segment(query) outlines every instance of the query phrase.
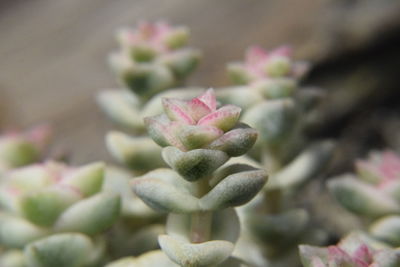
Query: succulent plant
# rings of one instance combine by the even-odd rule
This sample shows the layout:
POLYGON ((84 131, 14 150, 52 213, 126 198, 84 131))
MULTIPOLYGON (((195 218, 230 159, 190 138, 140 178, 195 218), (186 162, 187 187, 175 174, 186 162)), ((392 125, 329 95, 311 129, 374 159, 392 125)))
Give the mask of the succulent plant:
POLYGON ((93 266, 101 261, 105 255, 103 238, 101 234, 111 226, 119 215, 120 207, 120 201, 119 196, 101 191, 104 177, 104 165, 100 163, 95 163, 80 167, 69 167, 62 163, 49 161, 12 170, 5 174, 0 185, 0 203, 3 209, 0 214, 0 245, 7 249, 0 261, 9 261, 16 262, 14 266, 41 267, 68 266, 74 267, 93 266))
POLYGON ((342 206, 354 214, 375 219, 385 215, 400 214, 400 157, 393 152, 388 151, 376 152, 371 153, 368 160, 358 160, 355 165, 356 167, 356 174, 346 174, 331 180, 329 183, 329 188, 332 194, 342 206))
POLYGON ((317 141, 308 140, 305 132, 312 118, 315 107, 322 97, 322 93, 314 88, 298 88, 299 81, 308 69, 308 63, 293 61, 290 47, 281 47, 268 53, 259 47, 253 47, 247 50, 245 62, 228 64, 228 72, 232 80, 237 86, 223 88, 217 91, 218 99, 223 103, 233 103, 243 108, 242 121, 259 131, 259 138, 248 155, 258 162, 258 165, 270 171, 270 182, 254 200, 240 209, 246 236, 237 252, 249 261, 258 266, 270 265, 275 266, 284 266, 295 265, 291 259, 296 257, 295 252, 298 242, 315 242, 315 236, 322 236, 314 225, 307 211, 298 202, 295 195, 308 181, 320 175, 329 162, 333 149, 333 143, 327 140, 317 141), (246 253, 246 247, 251 247, 256 242, 255 250, 260 250, 259 257, 265 260, 251 259, 252 253, 246 253), (282 259, 287 261, 277 263, 282 259))
POLYGON ((149 134, 156 143, 163 147, 162 155, 165 161, 173 169, 159 169, 132 180, 134 192, 148 205, 156 210, 169 213, 167 221, 167 235, 159 235, 159 243, 162 249, 172 261, 182 266, 209 266, 222 263, 230 257, 239 234, 239 222, 233 207, 242 205, 251 200, 264 185, 267 177, 265 171, 248 165, 235 163, 223 166, 230 158, 242 155, 248 151, 257 139, 257 132, 246 125, 238 123, 241 108, 231 105, 218 107, 214 92, 211 88, 201 96, 188 100, 172 99, 164 98, 162 102, 165 113, 160 115, 144 118, 149 134))
POLYGON ((369 231, 372 236, 393 246, 400 246, 400 240, 397 238, 400 231, 400 200, 399 196, 400 188, 400 157, 395 153, 389 150, 379 152, 371 152, 367 160, 357 160, 355 164, 356 174, 345 174, 330 180, 328 184, 330 191, 341 206, 355 215, 365 219, 369 222, 369 231))
POLYGON ((49 127, 45 125, 40 125, 25 132, 13 131, 9 131, 0 136, 0 175, 7 170, 36 162, 42 158, 42 154, 49 140, 51 133, 51 131, 49 127))
POLYGON ((304 267, 332 267, 337 266, 360 267, 394 267, 400 265, 400 250, 388 247, 360 233, 352 233, 347 236, 336 245, 334 245, 327 247, 316 247, 305 245, 300 245, 300 254, 302 261, 304 267))
POLYGON ((174 27, 164 22, 160 21, 155 23, 145 22, 140 23, 137 28, 130 29, 126 28, 117 32, 117 39, 120 45, 119 51, 112 53, 110 57, 110 64, 119 79, 129 90, 123 89, 115 89, 102 91, 98 96, 98 101, 101 107, 112 120, 135 134, 135 137, 122 132, 113 131, 108 134, 106 140, 108 149, 115 159, 137 173, 142 174, 155 168, 165 166, 160 153, 160 148, 145 135, 145 129, 142 118, 150 112, 146 104, 156 94, 173 87, 179 86, 198 64, 200 57, 199 51, 186 46, 188 41, 189 33, 188 29, 182 26, 174 27))

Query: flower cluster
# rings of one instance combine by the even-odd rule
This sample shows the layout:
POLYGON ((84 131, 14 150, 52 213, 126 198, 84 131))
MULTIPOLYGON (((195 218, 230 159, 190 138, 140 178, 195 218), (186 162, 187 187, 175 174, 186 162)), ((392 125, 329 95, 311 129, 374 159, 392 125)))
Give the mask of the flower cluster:
POLYGON ((346 237, 337 245, 333 245, 325 248, 319 247, 315 247, 304 245, 300 245, 300 254, 302 261, 304 267, 325 267, 338 266, 361 267, 390 267, 398 266, 400 263, 400 250, 396 249, 392 249, 359 233, 353 233, 346 237))

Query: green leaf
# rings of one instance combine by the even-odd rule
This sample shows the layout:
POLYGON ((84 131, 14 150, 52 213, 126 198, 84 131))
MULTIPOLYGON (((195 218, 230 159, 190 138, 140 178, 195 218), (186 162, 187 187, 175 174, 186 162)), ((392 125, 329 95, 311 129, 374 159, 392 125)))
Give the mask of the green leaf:
POLYGON ((62 214, 55 224, 55 228, 57 231, 68 232, 81 232, 90 235, 95 235, 108 229, 115 221, 118 218, 120 210, 120 197, 116 195, 108 193, 100 193, 81 201, 73 205, 62 214))
POLYGON ((234 129, 226 133, 222 136, 210 144, 208 148, 216 150, 220 150, 226 153, 231 157, 236 157, 245 154, 254 144, 257 138, 258 134, 257 130, 250 128, 237 128, 239 129, 234 129))
POLYGON ((22 196, 20 200, 20 210, 23 216, 30 221, 36 224, 43 226, 51 226, 57 219, 62 212, 71 205, 79 200, 82 196, 77 192, 67 187, 56 186, 58 187, 54 187, 48 188, 22 196))
POLYGON ((247 110, 243 115, 242 121, 248 124, 259 131, 261 141, 267 145, 270 146, 281 144, 287 140, 291 135, 296 125, 297 115, 297 111, 293 100, 289 98, 284 98, 282 99, 278 99, 265 101, 247 110))
POLYGON ((267 178, 267 173, 263 170, 250 170, 230 175, 217 184, 211 191, 201 198, 200 203, 203 210, 214 210, 223 209, 229 207, 243 205, 252 199, 262 188, 266 182, 267 178))
POLYGON ((91 252, 93 248, 92 242, 85 236, 81 234, 77 234, 59 234, 48 237, 32 243, 25 248, 25 256, 29 267, 79 267, 83 266, 88 256, 91 252))
POLYGON ((183 152, 177 148, 169 146, 163 149, 162 156, 169 166, 172 168, 188 181, 195 181, 207 176, 211 175, 214 171, 225 163, 229 158, 227 154, 221 151, 216 150, 204 149, 200 149, 192 150, 187 152, 183 152))
POLYGON ((152 208, 156 210, 166 212, 185 213, 189 213, 198 210, 198 199, 194 197, 188 193, 182 190, 177 189, 175 186, 165 182, 160 179, 152 178, 137 178, 132 180, 132 184, 135 194, 139 197, 148 205, 152 208))
POLYGON ((23 219, 15 217, 8 216, 4 214, 0 214, 0 244, 4 245, 10 248, 23 248, 27 244, 44 236, 48 234, 47 230, 37 226, 23 219))
POLYGON ((101 190, 104 177, 104 167, 105 169, 104 163, 99 162, 97 163, 92 163, 85 166, 81 167, 75 171, 72 175, 63 181, 63 184, 71 185, 77 188, 86 196, 90 196, 97 193, 101 190))
POLYGON ((171 260, 175 262, 181 266, 211 266, 216 265, 224 261, 229 257, 233 250, 234 246, 231 242, 218 240, 201 243, 193 244, 176 239, 166 235, 160 235, 159 238, 159 243, 162 249, 167 255, 171 260))
POLYGON ((389 244, 394 247, 399 247, 400 245, 400 216, 388 216, 380 219, 373 224, 370 228, 370 233, 376 238, 384 242, 389 244))
POLYGON ((327 184, 330 191, 336 199, 343 207, 356 214, 374 218, 386 215, 400 212, 400 206, 396 201, 370 185, 355 178, 354 176, 347 174, 335 179, 333 179, 327 184))
POLYGON ((162 167, 166 165, 163 160, 161 156, 161 148, 151 139, 147 137, 131 137, 123 133, 119 132, 111 132, 107 134, 106 141, 107 147, 110 152, 117 161, 124 164, 129 168, 139 171, 148 171, 157 168, 162 167))

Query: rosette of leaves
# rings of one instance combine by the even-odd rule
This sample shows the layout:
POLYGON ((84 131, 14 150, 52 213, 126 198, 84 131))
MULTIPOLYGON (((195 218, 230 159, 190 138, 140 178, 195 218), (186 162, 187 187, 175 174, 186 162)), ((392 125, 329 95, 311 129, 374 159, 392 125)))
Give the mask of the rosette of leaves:
POLYGON ((113 194, 101 192, 104 176, 104 165, 100 163, 89 164, 81 167, 69 167, 61 163, 49 161, 43 163, 12 170, 4 175, 0 185, 0 202, 2 209, 0 216, 0 244, 5 250, 2 254, 0 262, 9 267, 52 267, 56 266, 75 267, 98 266, 105 256, 104 241, 101 234, 113 224, 120 212, 120 201, 119 196, 113 194))
POLYGON ((246 253, 246 247, 251 247, 255 240, 259 248, 261 257, 266 261, 256 260, 258 265, 263 266, 269 263, 275 266, 280 259, 287 260, 282 266, 296 265, 288 259, 297 258, 296 251, 298 242, 312 242, 318 231, 311 220, 308 211, 304 209, 296 196, 307 182, 321 175, 332 155, 333 145, 332 141, 312 141, 308 139, 305 133, 321 97, 322 93, 314 88, 299 88, 299 81, 308 69, 308 63, 293 61, 291 49, 285 46, 268 52, 258 47, 252 47, 247 51, 245 61, 228 65, 228 72, 232 80, 237 86, 223 88, 217 91, 217 97, 223 103, 233 103, 243 108, 242 121, 259 131, 259 138, 249 154, 260 166, 270 171, 270 182, 258 196, 249 204, 240 209, 246 232, 249 236, 243 246, 242 253, 246 257, 251 257, 252 253, 246 253))
POLYGON ((134 192, 148 205, 154 209, 168 214, 166 230, 167 234, 159 236, 159 244, 166 255, 174 262, 182 266, 212 266, 223 263, 230 257, 239 234, 239 222, 233 207, 244 204, 251 200, 264 185, 267 177, 265 171, 245 164, 234 163, 223 166, 230 158, 242 155, 248 151, 257 139, 257 131, 243 124, 238 122, 241 109, 232 105, 228 105, 218 108, 213 90, 211 89, 200 96, 190 100, 184 100, 163 98, 162 102, 165 113, 160 115, 145 118, 148 133, 156 143, 163 147, 162 156, 171 169, 159 169, 132 180, 134 192))
POLYGON ((25 132, 15 131, 7 131, 0 136, 0 175, 7 170, 30 164, 41 160, 43 152, 51 136, 51 131, 49 127, 45 125, 39 125, 25 132))
POLYGON ((377 238, 394 246, 400 246, 400 241, 399 237, 400 229, 400 157, 395 153, 389 150, 381 152, 372 152, 367 160, 357 160, 355 164, 356 174, 346 174, 331 180, 328 185, 331 192, 340 205, 352 213, 373 222, 370 226, 370 233, 377 238))
POLYGON ((143 22, 139 24, 137 28, 130 29, 126 28, 118 31, 117 38, 121 48, 110 55, 110 64, 119 80, 127 89, 119 89, 105 90, 98 95, 98 101, 101 107, 112 120, 135 134, 135 137, 118 131, 114 131, 108 134, 106 140, 108 149, 115 159, 136 172, 141 174, 158 167, 165 166, 160 154, 160 148, 146 136, 143 121, 144 114, 148 112, 147 103, 153 96, 167 89, 181 85, 189 74, 196 68, 200 58, 199 51, 187 46, 189 32, 186 27, 179 26, 174 27, 162 21, 153 23, 143 22))
POLYGON ((365 235, 357 232, 358 233, 352 233, 344 238, 336 245, 332 245, 328 247, 317 247, 306 245, 299 246, 301 259, 304 267, 330 267, 337 266, 360 267, 395 267, 400 265, 400 250, 389 247, 372 239, 365 235))

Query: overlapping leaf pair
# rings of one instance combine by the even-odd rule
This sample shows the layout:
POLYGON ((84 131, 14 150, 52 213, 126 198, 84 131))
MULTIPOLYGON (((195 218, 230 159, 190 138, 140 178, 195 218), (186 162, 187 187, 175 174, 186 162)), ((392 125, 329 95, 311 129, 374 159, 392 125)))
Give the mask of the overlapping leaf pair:
POLYGON ((187 101, 172 99, 163 99, 163 106, 166 114, 145 119, 151 137, 161 146, 165 146, 162 155, 167 164, 174 170, 160 169, 133 180, 133 187, 136 194, 147 204, 157 210, 169 213, 167 225, 167 235, 160 235, 159 242, 161 247, 171 260, 182 266, 205 266, 217 264, 225 261, 231 254, 234 244, 238 237, 239 226, 237 217, 232 207, 244 204, 253 198, 266 182, 266 175, 264 171, 244 164, 232 164, 222 167, 232 156, 238 156, 244 154, 254 143, 258 133, 247 126, 242 126, 237 123, 240 113, 240 109, 234 106, 225 106, 218 108, 213 90, 209 90, 201 96, 187 101))
POLYGON ((0 244, 9 250, 1 257, 2 266, 36 266, 41 267, 64 266, 86 266, 101 261, 105 255, 102 241, 93 239, 112 225, 119 214, 120 206, 120 200, 118 196, 112 194, 100 192, 103 184, 104 168, 103 164, 96 163, 78 168, 72 168, 60 163, 49 161, 42 164, 33 165, 13 170, 4 174, 0 186, 0 203, 3 209, 0 215, 0 244), (19 265, 6 265, 9 260, 19 261, 19 265), (61 252, 65 256, 58 256, 61 252))

